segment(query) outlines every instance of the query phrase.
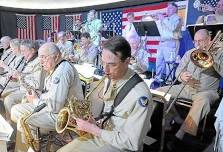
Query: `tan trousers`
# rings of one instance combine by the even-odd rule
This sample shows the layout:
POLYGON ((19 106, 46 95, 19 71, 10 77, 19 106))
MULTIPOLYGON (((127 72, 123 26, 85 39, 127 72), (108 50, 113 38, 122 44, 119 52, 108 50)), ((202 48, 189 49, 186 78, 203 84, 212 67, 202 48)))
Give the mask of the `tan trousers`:
MULTIPOLYGON (((183 121, 183 126, 182 126, 184 131, 195 136, 196 136, 199 123, 209 112, 210 110, 210 105, 214 103, 219 97, 217 91, 211 90, 200 92, 198 92, 194 89, 190 87, 186 86, 183 90, 179 96, 180 97, 191 99, 193 102, 189 112, 184 122, 183 121)), ((171 88, 169 92, 172 96, 173 98, 176 97, 180 90, 183 86, 183 84, 178 84, 180 85, 175 85, 171 88)), ((165 92, 168 90, 169 86, 164 87, 157 89, 164 92, 165 92)))

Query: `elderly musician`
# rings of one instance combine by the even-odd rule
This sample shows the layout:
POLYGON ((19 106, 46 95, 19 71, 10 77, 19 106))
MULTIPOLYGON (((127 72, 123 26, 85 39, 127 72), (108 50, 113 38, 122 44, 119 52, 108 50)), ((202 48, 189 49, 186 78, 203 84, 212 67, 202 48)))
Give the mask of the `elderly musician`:
POLYGON ((130 67, 135 71, 138 73, 142 74, 146 74, 146 73, 148 69, 148 61, 149 53, 144 49, 143 48, 143 47, 140 42, 140 38, 138 37, 131 37, 129 40, 129 41, 131 48, 131 55, 132 57, 130 61, 130 67))
POLYGON ((179 16, 177 14, 178 7, 177 6, 175 3, 168 3, 167 12, 167 17, 164 17, 163 14, 158 14, 159 21, 158 28, 161 36, 159 48, 157 51, 156 64, 156 79, 158 82, 162 82, 162 78, 163 74, 166 74, 166 76, 169 74, 170 70, 166 65, 168 61, 173 61, 175 60, 177 55, 178 55, 179 44, 179 40, 181 37, 181 20, 179 16))
POLYGON ((202 11, 208 11, 215 12, 210 14, 209 14, 205 16, 203 15, 198 17, 196 23, 199 24, 206 24, 204 25, 208 24, 206 25, 210 24, 223 23, 223 0, 219 0, 216 7, 215 8, 209 5, 210 4, 205 4, 204 7, 205 9, 202 11))
POLYGON ((105 73, 107 77, 105 80, 104 88, 102 92, 103 96, 104 103, 103 114, 99 117, 99 121, 102 122, 98 127, 94 122, 81 119, 80 118, 76 119, 77 123, 77 129, 83 131, 90 133, 93 137, 84 140, 80 137, 73 140, 72 142, 58 150, 58 152, 90 152, 103 152, 107 151, 111 152, 132 151, 136 151, 142 148, 144 138, 151 126, 150 123, 150 119, 152 112, 152 107, 153 103, 147 85, 142 80, 135 72, 128 68, 128 65, 130 61, 131 53, 131 49, 129 43, 122 37, 114 37, 104 43, 102 54, 102 60, 105 73), (119 95, 122 94, 122 97, 119 95))
POLYGON ((12 106, 21 102, 27 91, 26 89, 30 88, 30 87, 36 90, 41 90, 42 87, 41 84, 44 80, 41 80, 42 72, 41 67, 39 61, 37 57, 37 51, 39 47, 37 42, 30 40, 22 40, 20 47, 22 55, 24 56, 25 64, 25 66, 22 71, 14 70, 12 75, 13 79, 17 80, 20 86, 9 93, 9 91, 5 90, 10 94, 5 97, 4 98, 4 104, 6 111, 6 115, 9 120, 10 120, 10 114, 12 106))
MULTIPOLYGON (((204 118, 204 116, 208 114, 210 110, 210 105, 214 103, 219 97, 217 90, 218 90, 219 82, 220 77, 223 76, 223 53, 222 48, 219 48, 218 51, 214 52, 213 57, 213 66, 206 68, 202 68, 195 65, 196 61, 192 61, 190 56, 197 49, 203 50, 207 50, 208 46, 211 42, 211 38, 208 31, 205 29, 201 29, 196 32, 194 36, 194 40, 195 48, 190 50, 186 52, 181 61, 176 71, 176 76, 181 83, 178 85, 173 85, 169 92, 173 97, 176 97, 179 93, 179 98, 180 97, 191 99, 193 102, 188 114, 180 128, 176 134, 176 139, 182 139, 186 133, 196 136, 199 122, 204 118), (180 94, 179 91, 183 88, 182 92, 180 94)), ((181 121, 176 113, 174 116, 167 116, 169 117, 173 117, 178 124, 181 121)), ((158 90, 165 92, 169 89, 169 86, 165 86, 167 87, 158 88, 158 90)), ((170 112, 172 114, 177 111, 173 106, 170 112)), ((214 45, 211 49, 215 48, 214 45)))
MULTIPOLYGON (((17 87, 19 87, 19 83, 12 77, 14 71, 16 70, 21 71, 23 69, 25 62, 23 55, 21 54, 20 47, 20 40, 18 39, 12 39, 10 42, 10 48, 12 52, 9 59, 8 63, 1 62, 0 65, 0 67, 4 68, 4 71, 0 78, 1 85, 3 89, 3 90, 8 89, 12 89, 12 90, 16 88, 17 87)), ((7 94, 4 90, 3 94, 0 95, 3 97, 7 94)))
POLYGON ((135 17, 133 12, 129 12, 127 15, 127 18, 128 22, 124 29, 123 30, 122 37, 123 35, 124 39, 125 37, 128 42, 130 38, 133 37, 139 37, 139 35, 137 33, 135 28, 133 24, 134 20, 134 16, 135 17))
POLYGON ((87 21, 84 26, 83 32, 87 32, 90 33, 91 38, 93 43, 97 46, 99 46, 100 41, 101 33, 100 34, 102 27, 102 21, 99 19, 97 19, 97 12, 94 10, 90 10, 87 16, 87 21))
POLYGON ((80 48, 76 47, 75 54, 76 55, 70 56, 71 61, 77 62, 79 64, 84 63, 95 64, 95 61, 99 51, 97 47, 94 43, 91 42, 91 38, 89 33, 82 33, 81 36, 80 48))
POLYGON ((61 108, 65 107, 66 100, 72 97, 75 97, 79 99, 83 99, 83 92, 81 87, 81 83, 77 72, 73 66, 67 61, 61 58, 61 53, 59 49, 56 44, 52 43, 46 43, 41 46, 38 51, 38 56, 41 64, 43 68, 48 74, 45 79, 44 88, 42 94, 38 95, 35 90, 31 89, 27 91, 26 96, 28 103, 24 103, 18 104, 12 107, 11 112, 11 119, 15 122, 17 122, 18 130, 23 132, 25 128, 20 128, 21 124, 19 120, 23 117, 25 113, 28 113, 33 111, 35 107, 44 103, 47 105, 45 108, 29 117, 26 122, 30 128, 35 129, 39 127, 42 133, 46 131, 55 130, 55 122, 57 115, 61 108))
POLYGON ((67 40, 66 35, 67 34, 63 31, 59 31, 61 32, 57 33, 57 36, 58 40, 57 45, 59 48, 62 54, 62 58, 67 59, 70 57, 68 56, 74 53, 73 46, 72 42, 67 40))
POLYGON ((0 40, 0 44, 3 49, 3 53, 1 57, 1 61, 2 60, 8 57, 9 52, 11 52, 10 49, 10 45, 11 37, 7 36, 3 36, 0 40))
MULTIPOLYGON (((11 56, 9 56, 13 53, 12 52, 10 49, 10 45, 11 37, 7 36, 3 36, 0 40, 0 44, 3 50, 1 57, 0 63, 0 65, 2 61, 3 62, 6 64, 7 64, 11 56)), ((4 70, 1 66, 0 69, 1 72, 4 70)))

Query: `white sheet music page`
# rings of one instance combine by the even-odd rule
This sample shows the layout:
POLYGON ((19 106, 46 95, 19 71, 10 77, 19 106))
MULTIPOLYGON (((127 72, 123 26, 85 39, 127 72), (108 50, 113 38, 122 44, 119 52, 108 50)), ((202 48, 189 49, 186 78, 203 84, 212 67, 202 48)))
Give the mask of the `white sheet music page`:
POLYGON ((151 86, 155 79, 153 78, 149 79, 144 79, 144 81, 150 89, 150 93, 151 92, 153 96, 159 96, 164 97, 164 94, 165 96, 165 100, 168 101, 170 100, 171 96, 172 95, 168 93, 165 95, 165 92, 162 92, 157 90, 151 89, 151 86))
POLYGON ((78 72, 78 73, 82 75, 86 78, 92 78, 94 74, 95 69, 96 69, 92 64, 85 63, 81 64, 80 65, 78 64, 74 64, 74 66, 78 72))
POLYGON ((7 141, 9 141, 12 133, 13 133, 13 129, 9 123, 1 116, 3 115, 0 115, 0 140, 7 141))

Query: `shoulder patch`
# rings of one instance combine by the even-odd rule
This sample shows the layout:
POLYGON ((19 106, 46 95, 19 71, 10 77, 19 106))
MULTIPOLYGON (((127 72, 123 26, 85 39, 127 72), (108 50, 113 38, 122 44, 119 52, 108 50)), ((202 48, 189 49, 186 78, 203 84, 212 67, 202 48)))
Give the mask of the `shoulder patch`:
POLYGON ((143 96, 139 98, 138 103, 141 105, 139 106, 146 107, 147 107, 149 101, 147 97, 145 96, 143 96))
POLYGON ((55 77, 53 81, 54 84, 58 84, 60 81, 61 80, 57 77, 55 77))

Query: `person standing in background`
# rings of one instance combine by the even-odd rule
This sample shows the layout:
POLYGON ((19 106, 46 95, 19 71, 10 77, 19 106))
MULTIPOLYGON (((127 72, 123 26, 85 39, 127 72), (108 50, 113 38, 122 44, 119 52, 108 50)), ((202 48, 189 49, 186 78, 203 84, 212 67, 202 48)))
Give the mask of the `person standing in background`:
POLYGON ((82 32, 86 32, 90 33, 91 38, 93 43, 97 46, 99 46, 101 34, 100 32, 102 28, 102 21, 99 19, 97 19, 97 12, 94 10, 90 10, 87 17, 87 21, 82 32))
POLYGON ((124 29, 123 28, 123 33, 122 35, 128 42, 130 38, 133 37, 139 37, 139 35, 137 33, 135 28, 133 24, 134 20, 134 14, 133 12, 129 12, 127 15, 127 18, 128 22, 124 29))
POLYGON ((179 46, 179 40, 182 36, 181 35, 181 29, 182 23, 180 18, 177 14, 177 12, 178 6, 174 3, 170 2, 172 3, 168 3, 167 12, 167 17, 165 17, 161 14, 158 14, 159 21, 158 24, 158 28, 161 36, 160 41, 159 49, 157 50, 156 67, 156 81, 158 82, 162 82, 162 75, 164 74, 168 75, 172 67, 168 68, 166 67, 167 62, 175 61, 177 54, 178 56, 179 46), (165 71, 166 68, 166 73, 165 71))

